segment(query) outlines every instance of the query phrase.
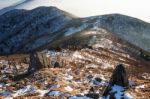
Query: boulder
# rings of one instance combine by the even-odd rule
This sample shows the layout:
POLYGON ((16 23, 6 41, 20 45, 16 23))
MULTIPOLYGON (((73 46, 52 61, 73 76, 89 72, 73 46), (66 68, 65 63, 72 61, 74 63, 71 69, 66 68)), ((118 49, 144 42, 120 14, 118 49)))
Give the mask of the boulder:
POLYGON ((39 57, 37 52, 32 52, 30 55, 30 61, 28 71, 29 72, 33 70, 34 71, 38 69, 42 68, 42 64, 40 60, 40 57, 39 57))
POLYGON ((30 58, 28 71, 21 74, 17 75, 11 79, 17 81, 22 79, 32 74, 38 70, 44 68, 50 67, 50 61, 46 56, 45 54, 38 52, 32 52, 30 55, 29 60, 30 58))
POLYGON ((38 52, 32 52, 30 55, 30 61, 28 71, 33 70, 37 70, 42 68, 46 68, 50 67, 50 61, 46 56, 45 54, 38 52))
POLYGON ((113 72, 110 82, 111 85, 119 85, 123 87, 128 87, 129 85, 128 76, 126 71, 123 65, 121 64, 119 64, 119 66, 118 64, 113 72))
POLYGON ((105 89, 103 95, 105 97, 107 97, 110 93, 111 89, 113 85, 117 85, 128 88, 129 87, 129 83, 127 73, 124 66, 121 64, 120 64, 116 66, 115 70, 114 70, 110 80, 109 83, 109 84, 105 89))
POLYGON ((59 62, 55 62, 54 64, 54 68, 60 68, 60 66, 59 62))
POLYGON ((91 99, 99 99, 99 97, 100 97, 98 93, 89 93, 85 95, 91 99))

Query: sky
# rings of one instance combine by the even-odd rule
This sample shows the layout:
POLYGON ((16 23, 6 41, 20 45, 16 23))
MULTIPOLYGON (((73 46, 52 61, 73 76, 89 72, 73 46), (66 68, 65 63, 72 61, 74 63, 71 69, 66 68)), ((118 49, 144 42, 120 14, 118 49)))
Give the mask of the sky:
MULTIPOLYGON (((17 7, 15 8, 24 9, 31 9, 40 6, 55 6, 59 8, 75 15, 81 17, 85 17, 97 15, 109 14, 114 13, 118 13, 134 17, 141 19, 145 21, 150 22, 150 0, 33 0, 33 1, 17 7)), ((18 2, 25 1, 23 0, 0 0, 0 9, 1 9, 8 6, 12 5, 18 2)))

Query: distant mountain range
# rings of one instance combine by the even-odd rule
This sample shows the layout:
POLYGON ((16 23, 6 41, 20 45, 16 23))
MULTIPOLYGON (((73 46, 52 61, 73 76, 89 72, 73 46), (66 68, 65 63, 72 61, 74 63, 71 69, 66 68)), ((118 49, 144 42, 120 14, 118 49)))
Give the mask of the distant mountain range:
POLYGON ((150 24, 138 19, 131 17, 123 15, 117 14, 111 14, 99 16, 95 16, 83 18, 79 18, 72 15, 55 7, 39 7, 32 10, 12 10, 5 13, 0 16, 0 54, 26 53, 27 53, 34 50, 42 50, 46 48, 56 47, 58 46, 65 47, 69 45, 82 45, 89 44, 87 45, 94 44, 98 41, 98 43, 102 42, 106 42, 101 40, 101 38, 105 38, 105 33, 108 34, 115 35, 116 37, 128 42, 129 43, 134 45, 140 49, 142 49, 150 52, 150 24))
POLYGON ((12 0, 14 1, 10 0, 4 0, 0 1, 0 15, 1 15, 9 11, 16 9, 24 9, 29 10, 42 6, 52 6, 52 3, 55 1, 51 0, 12 0))
MULTIPOLYGON (((7 6, 1 9, 0 10, 0 15, 1 15, 7 12, 8 11, 10 11, 19 7, 22 5, 24 5, 31 2, 31 1, 35 1, 33 0, 19 0, 21 1, 16 2, 18 1, 15 2, 15 0, 13 5, 13 3, 10 5, 4 5, 7 6)), ((7 2, 7 1, 6 0, 6 2, 7 2)))

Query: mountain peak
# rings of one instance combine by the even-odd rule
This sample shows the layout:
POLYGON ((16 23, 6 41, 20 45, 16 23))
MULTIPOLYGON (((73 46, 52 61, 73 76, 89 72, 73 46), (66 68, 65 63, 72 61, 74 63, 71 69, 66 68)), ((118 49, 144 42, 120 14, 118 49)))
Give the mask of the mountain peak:
POLYGON ((1 54, 15 53, 19 52, 28 52, 42 47, 43 46, 47 45, 51 46, 51 43, 53 43, 60 39, 65 39, 66 37, 68 38, 71 36, 77 35, 82 32, 89 30, 90 30, 95 27, 106 30, 109 32, 114 34, 120 38, 131 43, 132 44, 142 49, 150 52, 150 45, 149 47, 150 41, 149 35, 150 29, 150 24, 132 17, 127 16, 119 14, 110 14, 98 16, 89 17, 85 18, 77 18, 68 13, 58 9, 59 8, 53 7, 44 7, 43 6, 30 10, 13 10, 6 13, 0 16, 1 20, 0 21, 0 33, 2 34, 0 37, 0 46, 1 54))
MULTIPOLYGON (((0 21, 0 31, 1 35, 0 40, 0 44, 1 52, 3 53, 4 50, 4 53, 10 53, 10 49, 13 52, 18 52, 18 51, 23 49, 26 50, 27 51, 29 49, 37 48, 36 42, 39 43, 39 42, 41 43, 40 46, 50 41, 51 41, 52 33, 53 33, 61 29, 68 21, 72 19, 72 17, 60 10, 55 7, 39 7, 32 10, 13 10, 6 13, 0 16, 1 20, 0 21), (44 38, 44 36, 47 40, 40 42, 39 38, 45 39, 44 38), (2 48, 6 48, 5 50, 2 48), (29 48, 31 47, 32 44, 32 48, 29 48), (24 48, 21 47, 23 47, 24 45, 24 48), (15 50, 14 47, 16 48, 15 50), (47 38, 46 36, 47 34, 47 38), (15 44, 15 46, 13 45, 15 44), (28 46, 30 45, 30 47, 28 46), (19 48, 23 48, 21 49, 19 48)), ((55 36, 55 34, 52 35, 55 36)), ((39 47, 39 44, 38 45, 39 47)))

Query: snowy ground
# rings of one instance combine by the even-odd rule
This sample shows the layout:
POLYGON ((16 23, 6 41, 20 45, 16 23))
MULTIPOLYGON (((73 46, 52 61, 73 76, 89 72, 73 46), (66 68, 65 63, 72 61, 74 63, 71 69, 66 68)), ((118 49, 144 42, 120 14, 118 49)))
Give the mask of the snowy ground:
MULTIPOLYGON (((44 70, 41 72, 36 73, 34 76, 35 77, 33 80, 31 76, 27 81, 23 80, 19 82, 1 83, 0 84, 1 91, 0 92, 1 97, 6 98, 14 98, 18 97, 18 98, 22 96, 27 97, 31 97, 29 96, 36 97, 60 97, 64 98, 65 97, 69 97, 69 99, 90 99, 89 97, 85 96, 85 95, 89 93, 91 87, 94 87, 96 93, 103 93, 98 89, 95 88, 98 87, 101 89, 102 89, 108 85, 108 80, 101 74, 95 74, 85 73, 82 69, 81 71, 79 70, 72 71, 70 67, 69 69, 52 69, 44 70), (55 76, 50 74, 49 72, 53 72, 55 75, 55 76), (40 77, 40 75, 45 76, 44 78, 40 77), (48 73, 46 74, 42 75, 44 74, 42 73, 48 73), (79 71, 78 72, 78 73, 75 72, 79 71), (32 81, 29 80, 32 79, 32 81), (39 73, 41 74, 38 74, 39 73), (84 75, 86 76, 83 76, 84 75), (41 78, 43 79, 40 79, 41 78), (34 80, 35 79, 37 80, 34 80), (52 80, 54 81, 51 81, 52 80)), ((117 91, 118 92, 117 97, 124 93, 122 92, 123 88, 119 86, 114 86, 113 89, 113 91, 117 91)), ((131 94, 127 93, 126 96, 127 97, 131 94)), ((131 98, 126 98, 129 99, 133 99, 131 98)), ((90 72, 92 72, 91 70, 90 72)), ((116 98, 118 99, 120 98, 116 98)))
MULTIPOLYGON (((67 98, 72 99, 90 99, 87 95, 87 94, 92 93, 99 94, 100 99, 108 99, 111 97, 109 96, 105 98, 101 96, 105 88, 108 84, 110 78, 114 67, 115 65, 114 59, 119 60, 117 61, 124 60, 124 54, 120 54, 120 58, 115 58, 116 57, 114 53, 110 53, 108 54, 112 56, 109 58, 105 58, 104 55, 106 56, 107 54, 104 50, 100 49, 95 50, 89 49, 83 49, 81 50, 75 51, 63 50, 62 52, 50 51, 46 50, 42 53, 47 53, 47 57, 51 58, 52 61, 60 61, 64 59, 66 63, 64 67, 60 68, 46 68, 39 71, 31 75, 27 78, 23 79, 19 81, 12 81, 9 77, 8 79, 8 74, 11 74, 15 71, 11 71, 15 69, 13 68, 9 69, 8 66, 8 61, 2 60, 1 59, 0 64, 1 66, 6 65, 5 68, 1 68, 0 81, 0 98, 10 98, 8 99, 15 98, 22 98, 20 97, 27 98, 33 98, 35 99, 41 97, 45 97, 55 99, 59 98, 63 99, 67 98), (93 87, 94 91, 90 91, 93 87)), ((144 72, 146 73, 139 73, 142 74, 137 76, 129 74, 130 82, 130 88, 128 89, 124 89, 123 87, 116 85, 113 86, 110 94, 114 93, 115 97, 117 97, 117 99, 120 99, 120 97, 124 97, 126 99, 138 99, 139 97, 148 99, 150 91, 149 88, 150 88, 149 81, 149 73, 144 72)), ((129 59, 133 60, 133 57, 128 57, 128 55, 126 55, 129 59)), ((127 66, 130 66, 130 63, 126 62, 127 66)), ((134 74, 137 72, 133 71, 132 71, 134 74)), ((129 69, 131 72, 131 68, 129 69)))

